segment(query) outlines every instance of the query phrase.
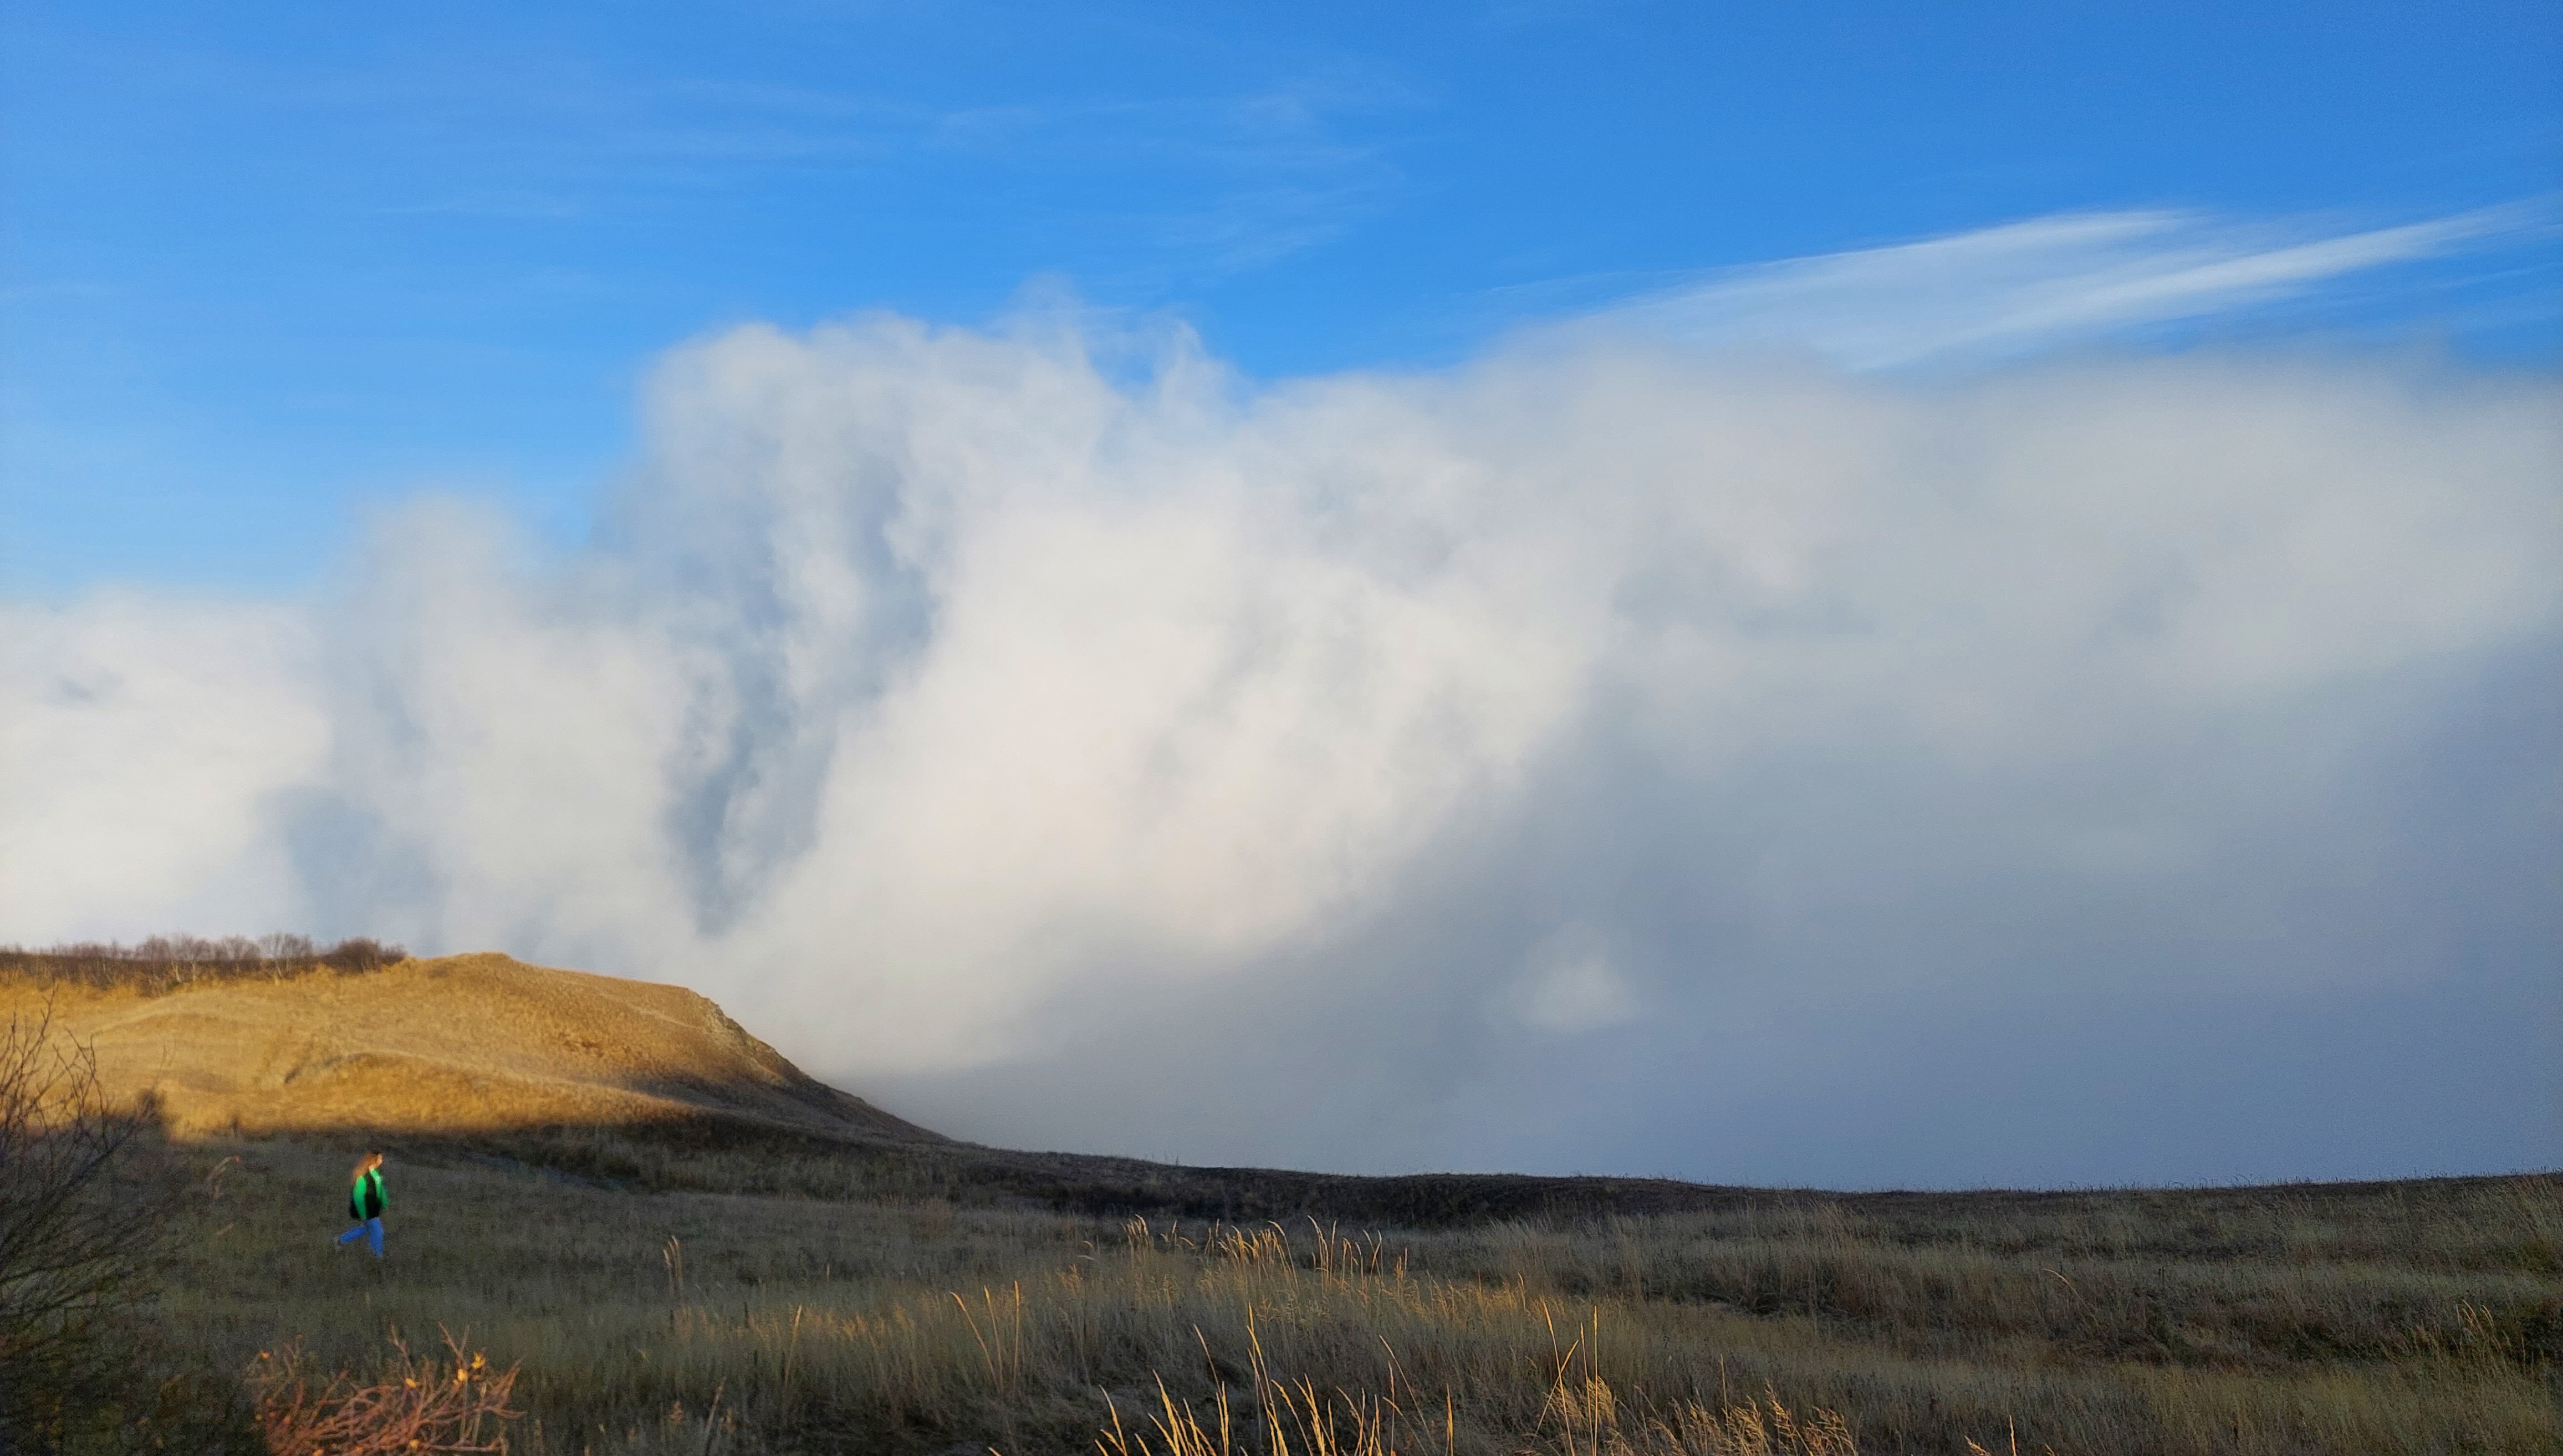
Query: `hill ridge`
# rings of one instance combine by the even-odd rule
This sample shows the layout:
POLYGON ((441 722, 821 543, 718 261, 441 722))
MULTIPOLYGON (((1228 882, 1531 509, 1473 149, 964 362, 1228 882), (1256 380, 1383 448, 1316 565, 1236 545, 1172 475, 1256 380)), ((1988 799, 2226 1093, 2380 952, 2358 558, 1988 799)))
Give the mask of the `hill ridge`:
MULTIPOLYGON (((1854 1192, 1699 1183, 1668 1178, 1436 1171, 1370 1175, 1223 1165, 1176 1165, 1117 1155, 1014 1150, 945 1138, 811 1077, 699 993, 683 986, 535 965, 489 951, 401 961, 362 973, 210 979, 164 989, 0 978, 0 1015, 53 1006, 56 1027, 95 1047, 107 1092, 120 1100, 152 1095, 166 1131, 181 1138, 264 1137, 381 1140, 439 1159, 511 1161, 606 1186, 996 1202, 1098 1215, 1138 1214, 1246 1222, 1306 1216, 1412 1227, 1831 1204, 1878 1211, 1917 1200, 1985 1208, 2088 1203, 2143 1190, 2048 1189, 1854 1192)), ((2288 1184, 2289 1197, 2358 1196, 2375 1183, 2288 1184)), ((2414 1190, 2497 1179, 2387 1179, 2414 1190)))
POLYGON ((407 959, 356 975, 326 973, 200 982, 162 991, 0 982, 0 1005, 22 1014, 50 1003, 56 1028, 95 1048, 106 1090, 121 1100, 150 1095, 174 1135, 289 1133, 354 1127, 427 1134, 701 1119, 839 1139, 932 1144, 949 1141, 814 1079, 691 988, 525 963, 497 951, 407 959))

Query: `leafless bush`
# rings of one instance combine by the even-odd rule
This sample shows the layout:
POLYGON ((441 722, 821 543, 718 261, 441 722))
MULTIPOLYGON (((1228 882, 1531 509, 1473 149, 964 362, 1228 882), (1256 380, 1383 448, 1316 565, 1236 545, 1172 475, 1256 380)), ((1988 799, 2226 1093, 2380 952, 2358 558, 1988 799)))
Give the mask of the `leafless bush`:
POLYGON ((68 983, 99 989, 130 988, 152 996, 200 982, 261 978, 278 979, 331 970, 341 974, 364 974, 407 959, 406 949, 363 937, 348 938, 324 947, 306 936, 279 933, 255 939, 238 936, 215 939, 186 935, 156 936, 130 945, 119 942, 74 942, 33 950, 17 947, 0 948, 0 976, 46 985, 68 983))
POLYGON ((166 1245, 167 1223, 183 1196, 184 1181, 159 1165, 145 1137, 153 1123, 149 1107, 117 1108, 105 1097, 92 1048, 54 1032, 50 1008, 30 1018, 13 1015, 0 1033, 0 1446, 44 1450, 105 1406, 131 1376, 111 1317, 145 1293, 140 1283, 166 1245))
POLYGON ((396 1330, 388 1338, 394 1354, 379 1377, 367 1383, 343 1368, 315 1387, 299 1339, 272 1352, 261 1352, 243 1375, 256 1403, 256 1418, 272 1452, 324 1452, 360 1456, 390 1452, 488 1453, 507 1450, 506 1422, 522 1413, 506 1405, 519 1367, 498 1370, 440 1326, 446 1354, 413 1354, 396 1330))

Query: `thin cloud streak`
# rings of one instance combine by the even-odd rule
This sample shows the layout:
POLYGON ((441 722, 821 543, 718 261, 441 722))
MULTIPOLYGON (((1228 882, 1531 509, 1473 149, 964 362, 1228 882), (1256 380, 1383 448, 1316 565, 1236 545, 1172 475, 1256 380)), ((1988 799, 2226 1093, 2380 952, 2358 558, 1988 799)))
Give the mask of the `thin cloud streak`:
POLYGON ((1943 360, 1983 362, 2153 326, 2245 311, 2307 293, 2359 273, 2549 238, 2555 233, 2555 208, 2542 202, 2505 205, 2412 224, 2325 236, 2304 237, 2310 228, 2254 227, 2188 211, 2120 211, 2051 216, 1916 242, 1724 270, 1636 297, 1565 325, 1569 329, 1622 328, 1658 333, 1703 347, 1776 346, 1810 349, 1847 368, 1873 371, 1943 360))

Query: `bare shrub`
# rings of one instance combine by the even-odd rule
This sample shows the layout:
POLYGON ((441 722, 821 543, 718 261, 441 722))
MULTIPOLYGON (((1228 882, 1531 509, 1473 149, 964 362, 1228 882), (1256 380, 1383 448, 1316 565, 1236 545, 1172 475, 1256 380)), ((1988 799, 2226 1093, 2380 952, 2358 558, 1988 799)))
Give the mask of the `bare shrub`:
POLYGON ((377 1377, 368 1382, 341 1368, 316 1383, 298 1338, 272 1352, 261 1352, 242 1376, 255 1401, 257 1422, 272 1452, 365 1456, 390 1452, 489 1453, 507 1450, 507 1422, 523 1413, 507 1406, 519 1366, 494 1369, 480 1352, 467 1352, 462 1341, 441 1326, 445 1354, 414 1354, 396 1330, 387 1337, 393 1354, 377 1377))
POLYGON ((255 939, 238 936, 217 939, 182 935, 153 936, 130 945, 119 942, 76 942, 33 950, 0 946, 0 977, 46 985, 72 984, 99 990, 130 989, 145 995, 163 994, 195 983, 258 978, 279 979, 331 970, 341 974, 366 974, 407 959, 405 948, 357 936, 323 947, 306 936, 277 933, 255 939))
POLYGON ((0 1444, 44 1450, 108 1411, 128 1389, 134 1373, 113 1317, 149 1293, 144 1279, 167 1248, 168 1220, 178 1209, 185 1187, 145 1137, 154 1123, 149 1106, 118 1109, 104 1095, 93 1048, 54 1032, 50 1006, 31 1019, 13 1014, 0 1035, 0 1444))

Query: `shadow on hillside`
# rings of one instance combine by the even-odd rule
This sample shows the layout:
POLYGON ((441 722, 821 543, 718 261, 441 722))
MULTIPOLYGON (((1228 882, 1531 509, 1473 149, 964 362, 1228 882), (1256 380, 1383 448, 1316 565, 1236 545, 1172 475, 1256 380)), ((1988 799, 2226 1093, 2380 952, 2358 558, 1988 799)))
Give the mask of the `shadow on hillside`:
POLYGON ((1127 1158, 993 1148, 923 1134, 825 1136, 751 1120, 705 1115, 633 1122, 424 1133, 353 1126, 297 1129, 278 1136, 387 1150, 397 1158, 437 1165, 474 1166, 546 1181, 633 1192, 695 1192, 837 1200, 940 1201, 960 1206, 1028 1208, 1089 1216, 1200 1219, 1239 1223, 1299 1219, 1423 1230, 1502 1223, 1579 1224, 1617 1217, 1788 1208, 1872 1215, 1983 1215, 2107 1204, 2145 1204, 2156 1215, 2262 1202, 2275 1195, 2309 1206, 2448 1194, 2501 1178, 2455 1178, 2224 1188, 1844 1192, 1699 1184, 1670 1179, 1485 1173, 1424 1173, 1371 1176, 1259 1168, 1181 1166, 1127 1158))
POLYGON ((492 1168, 529 1177, 635 1192, 688 1191, 828 1199, 937 1200, 963 1206, 1032 1208, 1092 1216, 1178 1217, 1247 1222, 1307 1217, 1357 1224, 1435 1229, 1513 1220, 1582 1221, 1606 1216, 1711 1210, 1833 1197, 1820 1193, 1731 1188, 1653 1179, 1451 1173, 1366 1176, 1253 1168, 1179 1166, 1128 1158, 991 1148, 930 1135, 825 1135, 757 1120, 709 1114, 608 1124, 491 1127, 430 1132, 352 1124, 234 1134, 245 1141, 271 1137, 383 1149, 401 1160, 492 1168))

